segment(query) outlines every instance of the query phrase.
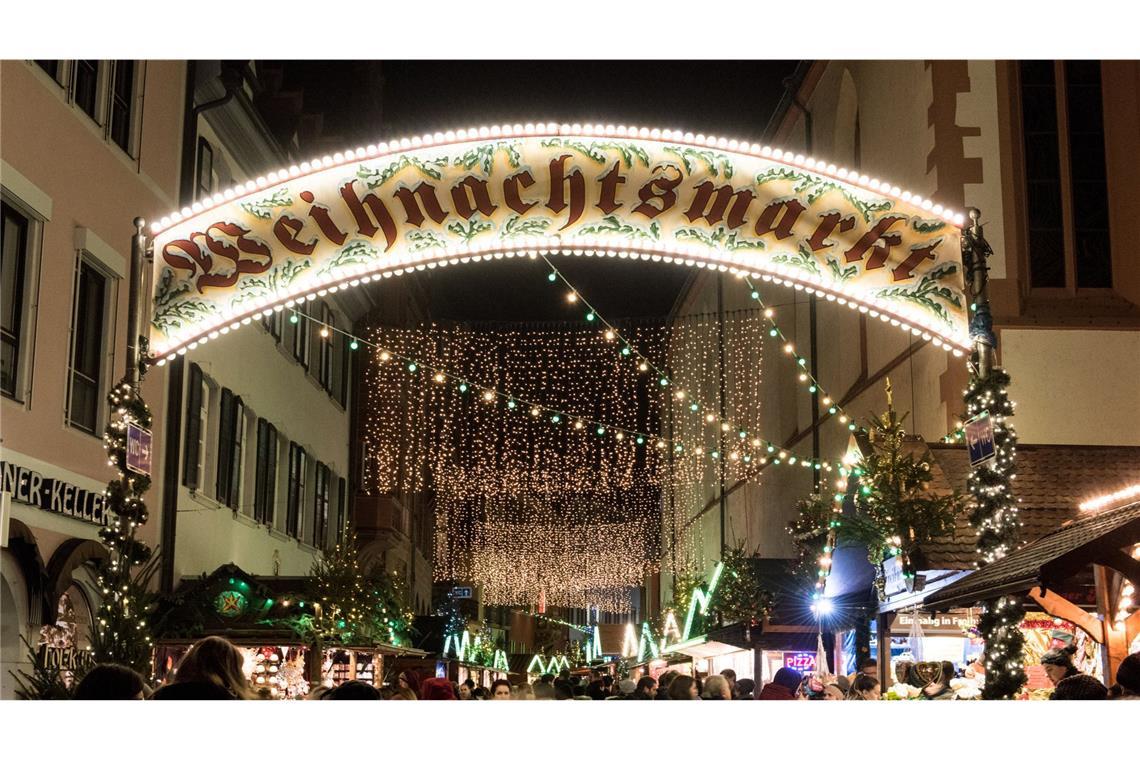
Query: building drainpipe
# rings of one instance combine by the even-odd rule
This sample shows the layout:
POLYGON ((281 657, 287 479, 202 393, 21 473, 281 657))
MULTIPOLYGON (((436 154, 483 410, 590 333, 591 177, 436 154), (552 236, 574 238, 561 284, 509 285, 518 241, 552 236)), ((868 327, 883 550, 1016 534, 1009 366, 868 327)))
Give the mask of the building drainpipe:
MULTIPOLYGON (((174 588, 177 509, 182 437, 182 411, 184 388, 185 356, 177 356, 169 363, 164 446, 162 518, 160 545, 161 554, 159 584, 161 593, 170 594, 174 588)), ((241 85, 240 73, 224 67, 220 77, 227 92, 220 98, 195 106, 194 99, 196 64, 193 60, 187 62, 179 199, 181 205, 187 206, 194 202, 196 189, 195 177, 198 117, 206 111, 227 104, 241 85)))

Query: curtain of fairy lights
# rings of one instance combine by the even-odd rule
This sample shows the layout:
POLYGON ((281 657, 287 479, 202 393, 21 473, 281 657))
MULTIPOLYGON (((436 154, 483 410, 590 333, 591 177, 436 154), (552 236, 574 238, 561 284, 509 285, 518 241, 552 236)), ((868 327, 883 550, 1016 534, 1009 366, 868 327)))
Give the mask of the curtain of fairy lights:
MULTIPOLYGON (((685 432, 692 443, 682 455, 656 438, 637 445, 634 435, 597 434, 594 421, 643 433, 668 435, 671 413, 677 430, 691 400, 675 397, 677 384, 661 388, 652 372, 641 371, 594 327, 560 323, 552 325, 425 326, 413 329, 372 326, 364 334, 371 345, 362 385, 362 490, 366 493, 432 492, 435 497, 435 579, 459 579, 482 585, 487 604, 534 605, 541 590, 550 606, 577 608, 592 605, 615 613, 629 610, 629 592, 664 560, 668 565, 675 538, 686 566, 698 559, 692 534, 699 525, 684 525, 708 479, 719 474, 719 462, 694 453, 698 441, 717 446, 719 426, 689 421, 685 432), (421 367, 409 372, 408 362, 386 357, 381 349, 417 360, 421 367), (501 396, 488 401, 482 392, 490 387, 509 395, 514 408, 501 396), (431 366, 450 376, 437 377, 431 366)), ((668 328, 661 324, 621 325, 621 332, 658 366, 667 367, 708 405, 718 401, 718 325, 715 318, 684 318, 668 328)), ((734 426, 760 429, 760 315, 729 315, 724 328, 726 368, 734 386, 725 406, 734 426)), ((725 456, 729 477, 742 478, 757 464, 725 456)))
MULTIPOLYGON (((719 493, 722 464, 727 488, 748 476, 757 484, 761 478, 756 473, 767 452, 752 445, 756 435, 768 435, 762 417, 762 368, 766 326, 757 309, 726 313, 722 324, 716 314, 698 314, 674 321, 667 339, 669 371, 676 387, 685 388, 686 399, 672 398, 671 415, 664 420, 673 437, 684 442, 688 456, 673 458, 663 509, 665 567, 677 573, 700 571, 706 564, 700 513, 719 493), (692 413, 689 406, 696 393, 702 412, 692 413), (728 452, 725 457, 713 459, 705 453, 717 450, 728 452)), ((719 514, 714 510, 704 511, 703 517, 719 514)))

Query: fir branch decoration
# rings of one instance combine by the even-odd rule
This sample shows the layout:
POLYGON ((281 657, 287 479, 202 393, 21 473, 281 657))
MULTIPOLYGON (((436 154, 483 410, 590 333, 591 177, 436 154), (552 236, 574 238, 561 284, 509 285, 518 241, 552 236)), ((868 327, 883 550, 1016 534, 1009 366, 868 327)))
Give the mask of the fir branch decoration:
POLYGON ((514 215, 504 225, 500 233, 500 237, 507 238, 529 235, 543 234, 550 225, 550 220, 543 218, 536 218, 525 220, 519 215, 514 215))
POLYGON ((147 523, 148 511, 142 497, 151 485, 151 477, 130 470, 126 467, 128 426, 133 424, 149 430, 152 424, 152 415, 143 398, 124 380, 113 387, 107 396, 112 412, 104 433, 104 444, 110 461, 119 472, 119 477, 108 484, 103 506, 109 517, 99 534, 110 558, 99 568, 98 583, 100 602, 92 632, 92 654, 96 663, 116 663, 128 666, 140 673, 149 673, 153 646, 148 626, 158 598, 148 587, 158 569, 158 554, 136 538, 136 530, 147 523))
POLYGON ((42 663, 35 648, 21 635, 20 640, 27 652, 28 658, 32 665, 32 673, 20 671, 8 671, 16 683, 15 694, 20 700, 69 700, 73 698, 75 689, 80 679, 73 674, 70 680, 65 676, 65 671, 42 663))
POLYGON ((404 155, 383 169, 370 168, 364 165, 360 165, 357 172, 357 178, 364 182, 369 189, 375 189, 382 186, 406 168, 413 167, 423 175, 432 179, 441 180, 442 174, 439 167, 445 166, 449 160, 445 157, 425 162, 416 157, 404 155))
POLYGON ((596 234, 614 234, 655 240, 659 240, 660 228, 656 222, 652 222, 647 230, 623 222, 613 215, 608 215, 597 223, 584 226, 578 230, 577 235, 596 234))
POLYGON ((720 225, 710 233, 696 228, 683 228, 675 231, 675 237, 682 240, 692 240, 703 244, 711 248, 733 251, 740 250, 761 250, 765 249, 765 243, 760 240, 740 239, 736 231, 729 233, 724 226, 720 225))
POLYGON ((292 206, 293 202, 287 187, 282 187, 275 191, 271 195, 255 200, 241 202, 239 205, 248 213, 265 221, 271 217, 273 208, 283 208, 292 206))
MULTIPOLYGON (((969 520, 978 532, 979 567, 993 562, 1019 546, 1021 522, 1012 489, 1016 468, 1017 434, 1007 420, 1014 415, 1014 406, 1008 395, 1009 375, 1001 369, 993 369, 987 378, 973 378, 965 394, 965 421, 987 412, 992 419, 996 457, 989 462, 971 470, 968 487, 974 506, 969 520)), ((1025 613, 1022 600, 1017 597, 1003 596, 984 604, 977 628, 986 642, 984 651, 986 675, 982 699, 1013 699, 1027 680, 1022 666, 1025 638, 1019 627, 1025 613)))
POLYGON ((945 262, 925 273, 916 284, 908 287, 894 286, 879 289, 874 292, 875 297, 891 300, 900 300, 914 304, 930 312, 948 324, 952 324, 950 316, 944 305, 935 298, 960 308, 962 303, 960 296, 947 287, 940 285, 939 281, 958 272, 958 264, 951 262, 945 262))

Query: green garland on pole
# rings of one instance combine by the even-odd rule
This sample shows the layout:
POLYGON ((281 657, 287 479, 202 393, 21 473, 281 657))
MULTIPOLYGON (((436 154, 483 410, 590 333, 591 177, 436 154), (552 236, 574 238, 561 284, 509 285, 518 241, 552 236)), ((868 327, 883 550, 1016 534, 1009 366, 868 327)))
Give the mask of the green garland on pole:
MULTIPOLYGON (((1012 492, 1012 480, 1016 472, 1015 462, 1017 435, 1006 420, 1014 414, 1014 407, 1006 392, 1011 378, 1004 371, 996 368, 985 379, 974 377, 965 394, 966 420, 987 412, 993 421, 995 458, 985 465, 973 468, 967 485, 977 507, 970 514, 970 522, 978 531, 977 547, 979 568, 1001 558, 1018 545, 1021 524, 1017 503, 1012 492)), ((1014 698, 1027 680, 1023 667, 1025 637, 1019 627, 1025 615, 1022 600, 1017 597, 1004 596, 986 603, 977 627, 985 641, 986 678, 982 699, 995 700, 1014 698)))
POLYGON ((153 645, 148 626, 148 618, 156 603, 156 596, 148 587, 158 567, 158 555, 136 537, 136 531, 148 521, 148 511, 142 497, 151 485, 150 477, 130 470, 126 467, 128 427, 131 423, 149 430, 152 422, 151 412, 142 397, 125 379, 112 388, 107 397, 112 411, 103 437, 109 463, 118 469, 119 477, 110 482, 105 492, 104 509, 109 515, 107 525, 100 530, 100 537, 110 557, 100 568, 98 583, 101 600, 92 637, 92 650, 94 663, 116 663, 128 666, 145 676, 151 672, 153 645))

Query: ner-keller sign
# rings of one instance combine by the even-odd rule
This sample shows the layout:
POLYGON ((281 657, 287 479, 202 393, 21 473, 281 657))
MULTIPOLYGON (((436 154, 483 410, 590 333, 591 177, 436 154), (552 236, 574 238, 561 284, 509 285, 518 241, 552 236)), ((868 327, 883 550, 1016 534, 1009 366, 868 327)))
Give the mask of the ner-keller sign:
POLYGON ((693 138, 669 137, 593 136, 552 126, 550 134, 515 134, 473 139, 439 135, 410 142, 407 147, 362 149, 280 171, 161 220, 154 227, 155 288, 151 348, 160 359, 281 305, 366 279, 424 267, 557 250, 620 255, 738 269, 814 290, 957 348, 968 346, 960 251, 960 216, 890 185, 770 149, 710 146, 693 138))
POLYGON ((9 462, 0 462, 2 474, 2 491, 10 495, 13 501, 24 503, 30 506, 99 525, 107 525, 107 516, 104 506, 104 496, 102 492, 91 491, 59 479, 46 477, 35 471, 9 462))

